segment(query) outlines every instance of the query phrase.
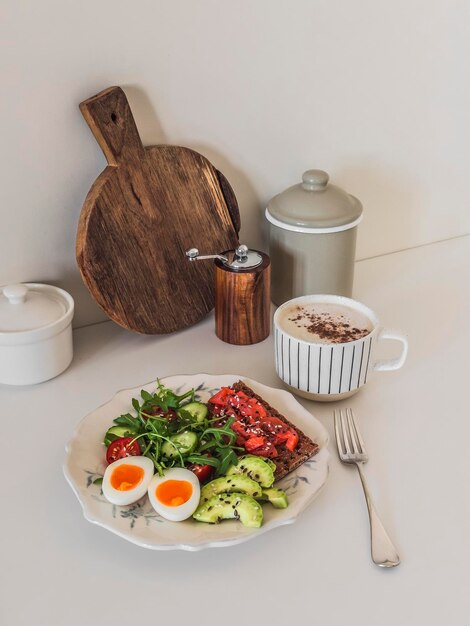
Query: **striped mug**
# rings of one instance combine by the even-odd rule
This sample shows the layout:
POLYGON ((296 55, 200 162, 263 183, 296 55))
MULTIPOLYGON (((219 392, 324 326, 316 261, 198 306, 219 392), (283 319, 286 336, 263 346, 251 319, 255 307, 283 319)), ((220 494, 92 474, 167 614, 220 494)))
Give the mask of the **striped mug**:
POLYGON ((366 384, 370 371, 387 371, 400 369, 406 360, 408 349, 407 339, 399 332, 381 328, 376 314, 363 304, 347 297, 328 295, 308 295, 289 300, 278 308, 274 316, 275 346, 275 364, 277 374, 290 390, 300 396, 319 401, 331 401, 343 399, 355 393, 366 384), (375 360, 376 345, 382 339, 393 339, 402 343, 401 356, 390 360, 375 360))

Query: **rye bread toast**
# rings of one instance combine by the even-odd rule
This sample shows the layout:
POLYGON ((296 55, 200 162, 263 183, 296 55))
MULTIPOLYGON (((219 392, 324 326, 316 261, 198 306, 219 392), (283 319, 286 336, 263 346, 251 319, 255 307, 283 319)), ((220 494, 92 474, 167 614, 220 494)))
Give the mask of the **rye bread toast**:
POLYGON ((275 479, 277 481, 295 469, 319 451, 319 446, 315 443, 295 425, 291 423, 288 419, 265 401, 262 397, 255 393, 252 389, 242 382, 240 380, 231 387, 236 391, 243 391, 248 395, 257 399, 264 407, 267 411, 269 415, 280 419, 296 431, 299 437, 298 443, 294 451, 290 451, 284 446, 279 446, 278 450, 279 455, 271 460, 276 464, 275 479))

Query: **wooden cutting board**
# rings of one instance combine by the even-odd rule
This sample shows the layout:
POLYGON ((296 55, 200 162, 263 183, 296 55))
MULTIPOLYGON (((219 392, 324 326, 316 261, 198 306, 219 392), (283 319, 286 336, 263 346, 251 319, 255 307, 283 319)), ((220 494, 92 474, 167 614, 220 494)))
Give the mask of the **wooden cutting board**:
POLYGON ((240 219, 236 198, 228 182, 205 157, 188 148, 166 145, 143 147, 126 97, 121 87, 111 87, 80 104, 80 109, 107 159, 108 165, 95 182, 87 196, 79 220, 76 248, 77 261, 82 277, 92 296, 110 318, 125 328, 145 334, 169 333, 192 325, 204 317, 214 307, 214 268, 211 262, 190 263, 184 254, 188 248, 196 247, 203 253, 216 253, 237 247, 240 219))

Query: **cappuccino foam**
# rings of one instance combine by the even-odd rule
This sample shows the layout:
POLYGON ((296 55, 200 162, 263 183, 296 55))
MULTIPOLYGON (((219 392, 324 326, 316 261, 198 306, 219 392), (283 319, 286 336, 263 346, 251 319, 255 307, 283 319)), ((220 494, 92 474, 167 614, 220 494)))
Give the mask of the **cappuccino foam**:
POLYGON ((292 304, 281 311, 278 321, 281 328, 289 334, 303 341, 316 343, 333 344, 347 343, 366 337, 373 329, 373 325, 370 319, 359 311, 340 304, 316 302, 308 303, 301 304, 292 304))

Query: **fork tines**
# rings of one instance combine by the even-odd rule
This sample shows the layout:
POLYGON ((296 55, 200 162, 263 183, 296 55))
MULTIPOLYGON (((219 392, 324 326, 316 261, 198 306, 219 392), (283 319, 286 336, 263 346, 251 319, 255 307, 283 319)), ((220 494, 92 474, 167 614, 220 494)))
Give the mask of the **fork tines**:
POLYGON ((350 408, 334 410, 334 419, 336 440, 338 448, 338 452, 341 460, 355 462, 367 462, 367 454, 364 443, 361 436, 355 421, 353 413, 350 408))

